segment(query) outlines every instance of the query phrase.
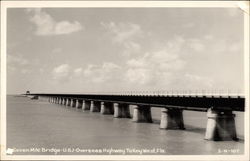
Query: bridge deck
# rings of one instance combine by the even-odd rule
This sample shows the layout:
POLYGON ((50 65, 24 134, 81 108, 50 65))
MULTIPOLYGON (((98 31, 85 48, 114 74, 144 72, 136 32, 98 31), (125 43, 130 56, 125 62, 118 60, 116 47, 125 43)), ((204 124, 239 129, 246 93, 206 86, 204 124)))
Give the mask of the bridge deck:
POLYGON ((224 110, 243 111, 245 110, 245 98, 241 97, 229 97, 231 96, 226 97, 202 96, 185 96, 187 95, 179 96, 168 96, 146 95, 109 95, 87 94, 40 94, 36 93, 38 94, 27 94, 30 95, 44 96, 59 97, 72 98, 88 100, 103 101, 122 103, 137 104, 144 105, 148 105, 156 107, 165 107, 180 108, 188 110, 201 111, 206 111, 207 109, 212 107, 212 108, 220 110, 224 110))

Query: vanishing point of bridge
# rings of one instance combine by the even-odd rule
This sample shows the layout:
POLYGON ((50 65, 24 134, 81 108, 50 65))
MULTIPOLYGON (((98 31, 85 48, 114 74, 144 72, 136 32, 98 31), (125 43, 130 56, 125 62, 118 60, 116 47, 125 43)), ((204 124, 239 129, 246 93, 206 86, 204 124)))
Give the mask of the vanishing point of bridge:
POLYGON ((207 112, 207 124, 205 136, 205 140, 212 140, 216 141, 223 140, 237 140, 235 121, 233 111, 239 111, 244 112, 245 108, 245 98, 238 96, 232 96, 194 95, 132 95, 126 94, 122 95, 116 94, 117 95, 105 94, 51 94, 27 93, 26 95, 31 98, 45 100, 54 103, 72 107, 77 109, 81 109, 84 111, 99 112, 106 115, 112 115, 116 118, 131 118, 129 107, 130 105, 134 106, 132 118, 132 122, 143 122, 152 123, 151 109, 152 107, 161 108, 161 114, 160 129, 177 129, 184 130, 185 126, 183 118, 183 110, 187 110, 207 112))

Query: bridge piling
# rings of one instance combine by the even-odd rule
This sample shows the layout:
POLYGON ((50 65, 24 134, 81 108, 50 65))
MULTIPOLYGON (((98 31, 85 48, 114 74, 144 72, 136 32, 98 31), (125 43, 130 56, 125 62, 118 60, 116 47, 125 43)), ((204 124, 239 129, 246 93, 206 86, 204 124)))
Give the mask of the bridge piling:
POLYGON ((180 129, 184 130, 185 129, 184 125, 183 116, 183 111, 180 109, 171 109, 163 108, 161 111, 161 116, 160 129, 180 129))
POLYGON ((137 123, 142 122, 150 123, 154 122, 152 120, 151 111, 151 107, 149 106, 142 106, 136 105, 135 104, 133 113, 133 117, 132 121, 135 122, 139 122, 137 123))
POLYGON ((82 100, 78 99, 76 101, 76 109, 82 108, 82 100))
POLYGON ((71 103, 70 106, 74 108, 75 106, 76 108, 76 99, 71 99, 71 103))
POLYGON ((234 120, 235 114, 232 113, 232 111, 220 111, 214 110, 210 108, 207 112, 207 116, 208 118, 206 131, 205 138, 207 140, 219 141, 238 140, 236 132, 235 119, 234 120))
POLYGON ((69 98, 67 98, 67 101, 66 106, 70 106, 71 104, 71 99, 69 98))
POLYGON ((56 102, 54 103, 58 104, 59 100, 58 96, 57 98, 56 96, 56 102))
POLYGON ((61 101, 61 105, 64 105, 64 98, 62 96, 61 101))
POLYGON ((62 99, 63 98, 59 97, 59 101, 58 104, 61 104, 62 103, 62 99))
POLYGON ((64 99, 65 98, 61 97, 61 105, 64 105, 64 99))
POLYGON ((61 101, 61 105, 64 105, 64 98, 62 96, 61 101))
POLYGON ((127 104, 121 103, 117 104, 119 103, 115 103, 113 104, 114 110, 114 117, 117 118, 131 118, 130 114, 129 105, 127 104))
POLYGON ((107 114, 114 114, 113 106, 112 103, 106 102, 101 102, 101 109, 100 113, 105 115, 105 114, 109 115, 107 114))
POLYGON ((90 107, 90 111, 93 112, 100 112, 100 102, 96 101, 91 101, 90 107))
POLYGON ((63 102, 62 105, 66 106, 66 98, 63 98, 63 102))
POLYGON ((86 100, 83 100, 82 105, 82 110, 85 111, 90 110, 90 106, 91 102, 86 100))

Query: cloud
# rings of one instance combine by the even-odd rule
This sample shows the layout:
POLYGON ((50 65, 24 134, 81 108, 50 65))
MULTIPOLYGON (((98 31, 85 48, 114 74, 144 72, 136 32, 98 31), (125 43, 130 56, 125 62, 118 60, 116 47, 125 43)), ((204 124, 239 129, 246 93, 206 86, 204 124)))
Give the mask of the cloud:
POLYGON ((27 14, 28 12, 30 16, 29 20, 34 24, 35 24, 36 28, 35 34, 38 35, 42 36, 53 35, 59 35, 68 34, 79 31, 83 29, 82 25, 77 21, 71 22, 65 21, 61 21, 57 22, 57 21, 53 19, 53 17, 41 9, 27 9, 27 14))
POLYGON ((74 74, 74 75, 78 77, 82 75, 83 69, 81 68, 76 68, 76 70, 75 68, 73 72, 74 74))
POLYGON ((185 65, 185 61, 181 58, 180 53, 181 48, 184 41, 178 37, 177 36, 174 40, 170 41, 165 44, 161 44, 159 48, 159 49, 149 52, 143 54, 136 58, 133 58, 127 61, 126 66, 127 64, 127 69, 125 73, 125 77, 124 79, 130 81, 128 82, 134 83, 140 85, 153 85, 158 86, 165 85, 171 82, 173 74, 183 69, 185 65))
POLYGON ((146 68, 129 68, 125 74, 126 81, 127 79, 130 83, 141 84, 146 84, 151 81, 151 75, 152 77, 151 73, 152 74, 150 69, 146 68))
POLYGON ((214 36, 209 34, 205 35, 204 34, 204 39, 207 40, 213 40, 214 36))
POLYGON ((124 22, 116 23, 112 22, 106 23, 102 22, 101 24, 107 31, 113 35, 113 42, 118 43, 122 43, 126 41, 131 40, 132 38, 140 36, 142 34, 142 30, 140 26, 140 25, 132 23, 122 23, 124 22))
POLYGON ((84 71, 84 75, 87 79, 88 80, 95 83, 99 83, 111 80, 111 79, 113 80, 112 83, 116 78, 117 80, 117 76, 121 74, 119 71, 120 67, 117 65, 113 63, 109 62, 106 62, 101 65, 102 66, 94 65, 90 64, 84 71))
POLYGON ((101 26, 106 30, 109 36, 110 36, 113 43, 119 45, 117 46, 121 47, 121 54, 123 54, 125 56, 130 56, 134 54, 138 54, 141 50, 141 45, 137 42, 138 38, 143 38, 145 35, 140 25, 134 23, 124 22, 117 23, 113 22, 105 23, 107 22, 101 22, 101 26))
POLYGON ((80 67, 76 68, 72 68, 69 64, 62 64, 56 67, 52 70, 53 79, 59 82, 66 83, 64 82, 73 81, 75 80, 72 78, 76 78, 79 80, 84 80, 93 83, 98 83, 107 82, 110 80, 114 80, 118 78, 119 78, 119 72, 120 66, 110 62, 106 62, 101 65, 96 65, 90 64, 85 68, 80 67))
POLYGON ((23 57, 19 55, 15 55, 7 54, 7 60, 8 64, 13 65, 17 66, 16 65, 24 66, 29 64, 29 61, 23 57))
POLYGON ((17 72, 22 74, 26 74, 31 73, 40 65, 39 62, 39 60, 35 58, 36 59, 29 59, 23 56, 19 53, 17 54, 7 54, 7 66, 8 72, 17 72))
POLYGON ((211 78, 197 75, 188 73, 187 72, 184 76, 183 74, 183 87, 185 84, 185 88, 190 89, 211 89, 213 86, 214 82, 211 78))
POLYGON ((194 50, 194 51, 201 52, 205 50, 205 46, 204 45, 200 39, 190 39, 188 43, 190 48, 194 50))
POLYGON ((54 68, 52 72, 53 76, 54 79, 62 82, 69 80, 71 76, 70 73, 70 69, 71 69, 69 65, 67 64, 64 64, 60 65, 54 68))
POLYGON ((123 55, 131 56, 132 54, 136 54, 140 53, 141 49, 141 45, 137 43, 132 41, 129 41, 124 43, 123 55))

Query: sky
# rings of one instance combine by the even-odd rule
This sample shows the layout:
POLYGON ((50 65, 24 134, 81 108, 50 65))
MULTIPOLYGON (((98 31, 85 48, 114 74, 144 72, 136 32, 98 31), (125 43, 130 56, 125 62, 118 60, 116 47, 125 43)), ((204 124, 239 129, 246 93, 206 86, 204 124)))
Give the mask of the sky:
POLYGON ((8 8, 7 13, 7 94, 13 94, 24 93, 28 90, 37 93, 78 93, 101 92, 144 91, 171 90, 223 90, 238 91, 244 89, 243 17, 242 11, 236 8, 107 8, 8 8))

